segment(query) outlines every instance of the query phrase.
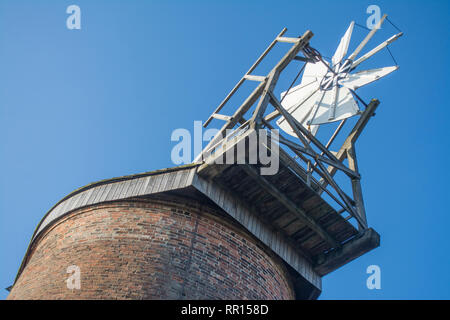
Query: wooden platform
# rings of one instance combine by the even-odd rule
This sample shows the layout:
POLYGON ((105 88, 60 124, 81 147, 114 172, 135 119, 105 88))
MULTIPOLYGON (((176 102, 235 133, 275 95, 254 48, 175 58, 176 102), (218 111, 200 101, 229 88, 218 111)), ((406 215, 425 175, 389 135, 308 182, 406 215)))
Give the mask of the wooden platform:
POLYGON ((216 191, 219 195, 203 192, 225 210, 230 213, 230 204, 226 203, 227 196, 219 194, 224 191, 236 201, 250 207, 260 221, 273 228, 272 232, 281 234, 313 267, 318 276, 323 276, 355 258, 379 245, 379 236, 373 229, 368 229, 361 231, 344 218, 329 204, 319 195, 320 188, 313 182, 307 184, 307 172, 299 165, 282 148, 272 148, 266 144, 259 143, 258 147, 248 145, 248 137, 252 134, 252 130, 248 130, 233 141, 225 141, 197 170, 198 175, 210 184, 209 189, 218 188, 223 191, 216 191), (270 175, 261 175, 261 164, 249 164, 249 154, 256 153, 256 148, 269 148, 271 152, 275 153, 279 161, 279 168, 276 174, 270 175), (232 150, 237 150, 237 144, 245 141, 245 153, 240 158, 248 164, 224 164, 216 163, 217 158, 223 157, 232 150), (352 247, 352 250, 343 249, 352 247))
POLYGON ((332 241, 338 244, 343 243, 358 234, 357 230, 347 221, 337 214, 313 189, 302 183, 290 169, 282 165, 277 175, 263 177, 267 181, 296 206, 297 210, 290 210, 276 195, 260 185, 257 178, 252 177, 250 171, 259 169, 250 165, 236 165, 230 167, 214 178, 214 182, 231 191, 258 212, 258 217, 281 231, 287 237, 293 241, 299 249, 312 261, 316 255, 329 251, 334 248, 332 241), (295 211, 301 211, 317 225, 321 227, 332 239, 329 243, 319 235, 307 222, 303 216, 295 211))

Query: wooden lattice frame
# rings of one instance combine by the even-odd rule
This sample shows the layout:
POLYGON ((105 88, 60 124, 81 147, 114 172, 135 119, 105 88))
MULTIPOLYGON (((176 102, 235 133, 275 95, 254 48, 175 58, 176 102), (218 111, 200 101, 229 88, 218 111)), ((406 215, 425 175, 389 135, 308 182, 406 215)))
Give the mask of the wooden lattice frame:
MULTIPOLYGON (((307 173, 306 183, 310 185, 314 180, 318 194, 327 193, 341 208, 338 213, 349 212, 349 217, 356 220, 361 232, 368 228, 362 193, 355 148, 355 142, 378 106, 380 101, 374 99, 368 104, 338 152, 334 154, 329 148, 331 144, 340 132, 346 120, 342 120, 328 142, 325 145, 315 137, 302 125, 288 113, 274 94, 274 89, 281 73, 294 60, 306 63, 311 60, 309 42, 313 35, 311 31, 305 32, 303 36, 296 38, 283 37, 287 30, 285 27, 236 85, 206 121, 204 127, 208 126, 212 119, 218 119, 226 122, 216 135, 203 150, 195 161, 207 160, 214 150, 225 141, 225 133, 240 123, 240 127, 236 130, 248 127, 254 129, 265 128, 270 134, 274 128, 272 121, 279 116, 283 116, 295 133, 299 143, 289 140, 279 133, 279 144, 290 150, 302 161, 307 173), (266 76, 259 76, 251 74, 273 47, 280 42, 291 43, 292 47, 266 76), (218 113, 246 80, 260 82, 239 108, 230 116, 223 115, 218 113), (353 197, 345 193, 333 177, 337 171, 341 171, 347 175, 351 181, 353 197), (246 120, 245 116, 251 108, 258 100, 257 106, 250 119, 246 120), (265 114, 269 105, 273 107, 274 111, 266 115, 265 114), (312 176, 313 171, 321 177, 320 182, 312 176), (337 196, 330 192, 329 186, 336 192, 337 196), (343 163, 344 159, 348 159, 348 166, 343 163), (305 56, 297 56, 301 51, 305 56), (318 153, 313 147, 320 151, 318 153)), ((288 162, 297 161, 292 157, 288 162)))

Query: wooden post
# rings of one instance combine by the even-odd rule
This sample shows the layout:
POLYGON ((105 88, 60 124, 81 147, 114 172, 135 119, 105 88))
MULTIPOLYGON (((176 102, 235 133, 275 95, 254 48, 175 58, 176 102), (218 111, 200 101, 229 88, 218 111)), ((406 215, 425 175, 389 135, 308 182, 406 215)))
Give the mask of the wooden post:
MULTIPOLYGON (((347 157, 347 149, 353 145, 354 145, 360 134, 367 124, 370 119, 375 113, 375 111, 378 106, 380 102, 374 98, 369 104, 359 119, 339 150, 336 155, 337 160, 341 162, 347 157)), ((337 167, 329 166, 328 171, 331 177, 333 177, 337 171, 337 167)), ((322 186, 326 187, 328 184, 325 179, 321 179, 322 186)))
MULTIPOLYGON (((363 224, 359 223, 359 230, 361 231, 367 228, 367 221, 363 199, 362 190, 361 186, 360 179, 356 178, 352 178, 351 180, 353 193, 353 197, 355 202, 356 211, 360 217, 363 224)), ((358 172, 358 168, 355 147, 353 143, 347 150, 347 157, 350 169, 355 170, 353 171, 358 172)))

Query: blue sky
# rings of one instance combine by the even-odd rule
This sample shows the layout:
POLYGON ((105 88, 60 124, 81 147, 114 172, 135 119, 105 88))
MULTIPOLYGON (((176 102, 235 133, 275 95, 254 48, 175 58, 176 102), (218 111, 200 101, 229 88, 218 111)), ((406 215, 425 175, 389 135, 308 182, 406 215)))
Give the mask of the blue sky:
MULTIPOLYGON (((127 1, 107 0, 35 1, 1 0, 0 8, 0 288, 11 286, 34 229, 44 214, 61 198, 76 188, 97 180, 173 166, 169 155, 174 143, 169 140, 175 128, 193 129, 193 120, 205 120, 281 29, 288 26, 288 36, 298 36, 309 28, 315 35, 310 43, 325 56, 331 56, 351 20, 364 25, 367 18, 366 7, 377 4, 406 35, 391 46, 401 70, 359 92, 366 100, 377 97, 381 105, 358 142, 359 162, 369 224, 381 234, 381 247, 324 277, 322 299, 450 299, 450 242, 447 229, 450 224, 448 174, 449 154, 448 131, 450 115, 448 97, 449 1, 127 1), (79 5, 82 12, 82 30, 66 29, 66 8, 73 3, 79 5), (381 290, 368 290, 366 268, 373 263, 381 267, 381 290)), ((388 22, 366 49, 373 47, 397 32, 388 22)), ((393 65, 390 56, 383 50, 372 63, 379 67, 393 65)), ((355 27, 355 40, 363 37, 366 31, 355 27)), ((6 298, 7 292, 0 289, 0 298, 6 298)))

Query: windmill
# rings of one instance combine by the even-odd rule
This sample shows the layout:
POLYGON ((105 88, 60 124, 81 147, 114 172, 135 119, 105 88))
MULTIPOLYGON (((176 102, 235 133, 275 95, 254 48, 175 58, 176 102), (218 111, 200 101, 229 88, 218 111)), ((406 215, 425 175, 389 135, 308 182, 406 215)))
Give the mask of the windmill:
POLYGON ((357 95, 356 90, 397 70, 397 66, 361 71, 356 70, 362 63, 399 38, 403 33, 398 33, 358 58, 358 56, 387 18, 385 14, 351 54, 346 56, 355 23, 351 23, 341 40, 331 61, 326 61, 319 51, 310 46, 312 32, 308 31, 299 37, 285 37, 286 27, 273 41, 204 123, 205 128, 214 120, 226 122, 193 162, 201 165, 197 169, 197 180, 201 190, 242 224, 247 225, 253 235, 257 234, 265 242, 267 230, 259 234, 258 228, 252 231, 252 220, 240 219, 240 209, 236 209, 237 203, 256 211, 255 220, 269 225, 275 238, 285 239, 307 260, 299 270, 296 258, 290 260, 291 249, 281 249, 273 237, 266 244, 300 274, 302 278, 318 289, 320 284, 318 279, 363 254, 379 246, 379 234, 368 226, 355 147, 355 143, 380 104, 376 98, 367 103, 357 95), (256 163, 247 162, 225 163, 218 160, 237 149, 242 141, 246 147, 244 157, 246 161, 257 151, 266 150, 280 159, 280 170, 272 176, 265 176, 260 169, 265 165, 262 160, 256 163), (290 48, 267 75, 252 74, 276 44, 291 44, 290 48), (244 82, 256 82, 257 86, 230 115, 219 113, 241 87, 244 82), (279 100, 274 91, 281 74, 291 64, 301 64, 300 70, 288 90, 283 91, 279 100), (319 127, 335 122, 339 124, 326 142, 316 134, 319 127), (344 134, 343 127, 350 127, 338 151, 330 150, 337 136, 344 134), (252 141, 254 135, 258 136, 258 148, 251 148, 244 143, 252 141), (260 138, 266 134, 274 140, 270 143, 260 138), (347 119, 354 116, 360 117, 352 125, 347 119), (336 180, 338 172, 345 178, 336 180), (295 85, 301 74, 300 84, 295 85))
MULTIPOLYGON (((378 29, 386 17, 385 14, 377 26, 372 30, 355 50, 346 58, 355 22, 351 22, 340 42, 330 62, 326 61, 320 54, 316 52, 312 62, 306 63, 301 83, 287 92, 281 94, 283 107, 300 123, 315 135, 320 125, 345 119, 362 113, 354 96, 357 89, 382 78, 398 69, 398 65, 369 70, 353 72, 359 65, 402 36, 402 32, 396 34, 356 60, 359 54, 378 29)), ((284 117, 276 121, 279 127, 291 135, 296 136, 284 117)))
POLYGON ((355 143, 379 104, 375 98, 367 105, 354 90, 394 71, 397 67, 354 72, 359 64, 397 39, 401 34, 396 35, 356 60, 359 53, 387 17, 383 16, 378 24, 350 56, 346 57, 352 31, 355 24, 351 23, 332 59, 327 62, 309 43, 313 35, 309 30, 299 37, 286 37, 284 28, 206 121, 204 127, 214 119, 226 122, 192 164, 100 181, 78 189, 62 199, 46 214, 37 227, 21 265, 9 297, 14 299, 68 297, 97 299, 106 293, 108 299, 134 296, 144 300, 149 297, 176 299, 198 297, 221 299, 239 298, 246 299, 316 299, 322 290, 322 277, 380 245, 378 232, 369 227, 365 210, 355 148, 355 143), (74 257, 85 266, 83 276, 90 281, 89 290, 68 290, 62 285, 61 272, 74 257), (266 76, 254 75, 254 71, 276 44, 291 44, 290 48, 266 76), (256 87, 231 115, 218 114, 245 81, 256 82, 256 87), (288 90, 283 91, 280 101, 274 93, 281 74, 291 63, 300 70, 288 90), (255 153, 260 154, 262 149, 279 160, 279 169, 264 176, 261 169, 267 164, 261 156, 256 162, 249 161, 255 153), (337 152, 331 151, 332 144, 350 116, 360 115, 337 152), (315 134, 319 126, 339 121, 339 125, 325 144, 315 134), (221 163, 218 159, 243 145, 243 161, 221 163), (122 270, 125 262, 129 273, 111 274, 111 269, 122 270), (109 258, 96 263, 100 254, 109 258), (301 84, 293 87, 302 72, 301 84), (338 172, 347 179, 334 179, 338 172), (91 288, 111 288, 115 290, 95 290, 91 288), (287 135, 278 133, 277 124, 287 135), (121 230, 121 236, 117 237, 117 225, 121 230), (155 255, 164 259, 148 259, 155 255))

